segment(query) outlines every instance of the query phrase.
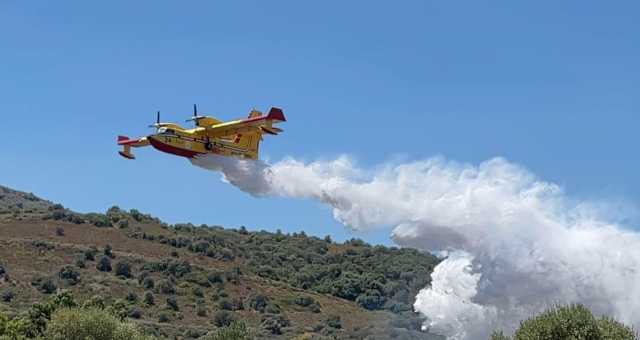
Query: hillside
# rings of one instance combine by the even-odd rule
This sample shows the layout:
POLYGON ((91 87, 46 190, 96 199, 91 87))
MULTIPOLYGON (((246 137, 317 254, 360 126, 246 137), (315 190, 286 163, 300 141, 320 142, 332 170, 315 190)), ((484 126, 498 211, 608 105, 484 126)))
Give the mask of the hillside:
POLYGON ((10 315, 21 315, 35 303, 44 301, 57 291, 69 290, 80 304, 102 306, 135 322, 149 334, 162 338, 199 338, 236 320, 244 321, 255 338, 350 339, 440 339, 420 331, 421 318, 410 310, 415 294, 430 282, 430 274, 439 259, 414 250, 370 245, 356 239, 341 244, 300 233, 288 234, 187 224, 169 225, 135 210, 125 211, 114 206, 105 213, 80 214, 30 194, 0 187, 0 310, 10 315))

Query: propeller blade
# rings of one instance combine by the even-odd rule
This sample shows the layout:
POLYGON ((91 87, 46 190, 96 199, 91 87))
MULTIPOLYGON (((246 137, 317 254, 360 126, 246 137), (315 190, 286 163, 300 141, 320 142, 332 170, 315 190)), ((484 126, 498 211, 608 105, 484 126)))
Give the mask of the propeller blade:
POLYGON ((194 117, 197 117, 197 107, 195 103, 193 106, 194 112, 193 110, 194 114, 194 117))
POLYGON ((160 111, 157 111, 157 124, 160 124, 160 111))

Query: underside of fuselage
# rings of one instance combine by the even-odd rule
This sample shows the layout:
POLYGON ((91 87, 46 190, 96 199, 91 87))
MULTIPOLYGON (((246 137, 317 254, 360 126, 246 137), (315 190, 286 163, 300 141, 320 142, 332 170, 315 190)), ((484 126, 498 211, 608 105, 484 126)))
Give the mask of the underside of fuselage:
POLYGON ((150 144, 157 150, 174 155, 188 158, 192 158, 200 155, 211 154, 216 154, 220 155, 246 159, 255 159, 248 150, 234 146, 232 142, 225 142, 218 140, 212 140, 210 141, 197 139, 176 135, 152 135, 147 137, 150 144))

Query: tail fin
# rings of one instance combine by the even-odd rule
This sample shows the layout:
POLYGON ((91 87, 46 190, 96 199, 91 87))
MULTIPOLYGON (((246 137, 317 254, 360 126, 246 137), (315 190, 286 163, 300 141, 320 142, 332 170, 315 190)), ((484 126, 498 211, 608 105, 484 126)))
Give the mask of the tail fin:
POLYGON ((267 120, 268 119, 279 121, 286 121, 286 119, 282 110, 282 109, 274 107, 272 107, 269 112, 267 116, 267 120))

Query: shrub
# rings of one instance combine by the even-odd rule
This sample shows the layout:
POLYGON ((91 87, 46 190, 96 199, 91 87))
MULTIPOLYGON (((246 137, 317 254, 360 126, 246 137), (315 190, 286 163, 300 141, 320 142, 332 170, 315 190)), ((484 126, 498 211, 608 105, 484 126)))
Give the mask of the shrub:
POLYGON ((142 316, 142 311, 138 308, 133 308, 129 310, 128 315, 129 318, 138 319, 140 319, 142 316))
POLYGON ((77 258, 75 262, 76 267, 83 269, 86 268, 86 263, 84 259, 82 258, 77 258))
POLYGON ((56 284, 49 278, 45 278, 47 279, 41 279, 37 280, 39 281, 36 285, 38 289, 42 292, 46 294, 50 294, 54 293, 57 289, 57 288, 56 284))
POLYGON ((63 228, 61 227, 56 227, 56 235, 61 237, 65 236, 65 232, 63 228))
POLYGON ((112 305, 109 306, 105 309, 108 311, 113 315, 117 317, 121 320, 123 320, 127 317, 128 313, 128 309, 127 305, 125 301, 121 299, 118 299, 114 301, 112 305))
POLYGON ((122 322, 113 316, 103 310, 97 309, 64 308, 57 311, 52 314, 51 320, 48 324, 45 333, 45 338, 53 340, 82 339, 109 340, 121 340, 128 339, 137 340, 148 339, 131 323, 122 322))
POLYGON ((0 297, 3 302, 10 302, 12 301, 14 297, 14 293, 10 290, 4 290, 0 296, 0 297))
POLYGON ((171 296, 172 297, 168 297, 166 300, 167 307, 175 311, 179 311, 179 308, 177 300, 175 297, 171 296))
POLYGON ((338 329, 342 328, 341 319, 339 315, 331 315, 326 318, 325 323, 328 326, 332 328, 338 329))
POLYGON ((70 285, 74 285, 78 283, 80 280, 80 274, 71 266, 65 266, 60 269, 59 274, 60 279, 66 280, 70 285))
POLYGON ((130 278, 132 277, 131 272, 131 266, 128 262, 124 261, 120 261, 116 263, 115 268, 115 274, 120 277, 126 278, 130 278))
POLYGON ((218 304, 220 309, 230 311, 234 309, 234 307, 232 303, 227 299, 221 299, 218 304))
POLYGON ((158 317, 158 322, 163 323, 165 323, 170 321, 168 314, 164 313, 160 313, 158 317))
POLYGON ((171 282, 167 280, 162 280, 157 284, 157 288, 156 286, 158 292, 164 294, 175 294, 176 290, 175 285, 171 282))
POLYGON ((115 255, 113 254, 113 250, 111 246, 112 245, 107 244, 105 247, 103 252, 105 256, 108 256, 110 258, 115 258, 115 255))
POLYGON ((106 272, 110 272, 112 271, 111 260, 106 256, 102 256, 98 262, 96 266, 96 267, 99 271, 106 272))
POLYGON ((268 330, 271 334, 278 335, 282 334, 282 328, 288 327, 290 324, 289 320, 285 317, 281 315, 267 314, 262 317, 261 321, 261 325, 264 329, 268 330))
POLYGON ((126 297, 126 300, 130 302, 136 302, 138 299, 138 297, 136 293, 132 291, 129 291, 126 297))
POLYGON ((90 249, 88 249, 83 252, 85 260, 89 261, 93 261, 95 260, 95 256, 97 253, 98 252, 96 248, 94 247, 90 247, 90 249))
POLYGON ((233 321, 229 326, 219 329, 213 334, 208 335, 203 338, 205 340, 248 340, 253 338, 249 330, 244 322, 238 321, 233 321))
MULTIPOLYGON (((513 338, 517 340, 552 339, 562 340, 577 339, 612 340, 637 340, 637 337, 632 328, 626 326, 608 318, 602 318, 598 319, 594 317, 590 310, 581 305, 569 305, 571 306, 554 307, 539 315, 522 322, 520 326, 516 331, 513 338)), ((495 331, 492 335, 491 340, 506 340, 511 339, 500 331, 495 331)))
POLYGON ((223 310, 215 313, 214 318, 214 324, 218 327, 226 327, 230 325, 235 319, 234 315, 231 312, 223 310))
POLYGON ((149 277, 145 277, 142 282, 142 286, 146 289, 153 289, 155 286, 155 282, 154 282, 153 278, 149 277))
POLYGON ((211 272, 213 273, 209 273, 207 277, 208 281, 213 284, 220 284, 224 283, 222 274, 218 272, 211 272))
POLYGON ((261 313, 264 313, 269 301, 267 297, 261 294, 251 294, 247 300, 247 305, 252 309, 261 313))
POLYGON ((94 295, 83 303, 83 308, 93 308, 104 309, 105 307, 105 302, 103 297, 99 295, 94 295))
POLYGON ((154 297, 152 293, 153 292, 148 291, 144 293, 143 302, 147 305, 152 306, 150 305, 154 305, 154 297))
POLYGON ((202 289, 198 287, 194 287, 192 290, 192 294, 197 297, 203 297, 204 295, 204 293, 202 289))

